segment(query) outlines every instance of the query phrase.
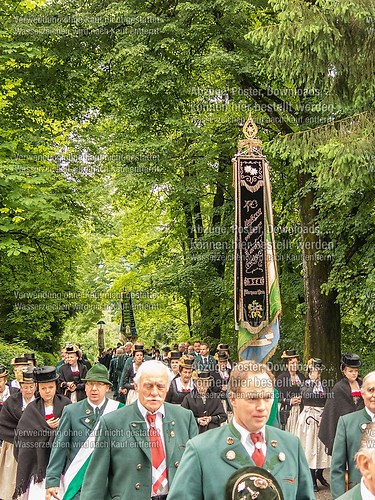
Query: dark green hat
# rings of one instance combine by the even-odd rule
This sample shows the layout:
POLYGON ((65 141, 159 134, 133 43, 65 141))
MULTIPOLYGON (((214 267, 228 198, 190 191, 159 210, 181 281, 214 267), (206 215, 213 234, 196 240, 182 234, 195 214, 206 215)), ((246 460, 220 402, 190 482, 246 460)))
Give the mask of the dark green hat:
POLYGON ((238 470, 231 476, 227 482, 226 487, 225 500, 248 500, 256 498, 258 500, 285 500, 280 486, 273 475, 265 469, 257 466, 250 466, 238 470))
POLYGON ((110 385, 112 385, 110 381, 109 380, 109 374, 107 369, 105 365, 98 363, 94 365, 87 371, 86 378, 81 379, 84 381, 99 382, 101 382, 110 385))

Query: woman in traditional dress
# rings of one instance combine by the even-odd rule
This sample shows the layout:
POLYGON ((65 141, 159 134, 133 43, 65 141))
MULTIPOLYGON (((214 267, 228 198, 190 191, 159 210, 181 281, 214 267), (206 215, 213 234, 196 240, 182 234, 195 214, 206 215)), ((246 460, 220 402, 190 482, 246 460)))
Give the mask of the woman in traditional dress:
POLYGON ((9 384, 10 390, 18 390, 20 389, 20 385, 19 380, 22 380, 22 371, 29 368, 32 364, 25 356, 22 356, 11 359, 11 364, 13 368, 14 376, 15 377, 9 384))
POLYGON ((8 372, 4 366, 0 364, 0 412, 4 403, 9 397, 11 393, 10 394, 10 389, 7 383, 7 378, 8 372))
POLYGON ((280 413, 280 421, 283 429, 295 434, 299 415, 301 408, 301 401, 300 388, 305 379, 304 375, 298 370, 299 359, 299 355, 295 349, 284 351, 281 357, 282 359, 286 359, 286 366, 287 370, 281 373, 276 379, 276 387, 279 391, 280 413))
POLYGON ((305 381, 301 388, 301 393, 303 409, 299 416, 296 434, 300 440, 308 462, 313 482, 315 492, 319 491, 317 478, 323 486, 329 486, 328 482, 324 479, 323 474, 324 469, 330 467, 330 458, 325 451, 324 445, 318 437, 318 433, 323 410, 328 394, 326 381, 321 382, 321 373, 323 366, 322 360, 318 358, 311 358, 307 364, 307 374, 309 378, 305 381))
POLYGON ((206 371, 194 371, 192 374, 192 379, 195 385, 194 389, 184 397, 181 406, 192 411, 195 417, 199 429, 199 433, 218 427, 227 420, 227 417, 222 404, 218 393, 213 392, 210 388, 212 378, 210 371, 206 371))
POLYGON ((2 442, 0 449, 0 498, 3 500, 11 500, 15 489, 16 481, 17 463, 14 457, 13 451, 14 447, 14 438, 16 429, 23 412, 29 403, 35 399, 36 384, 33 378, 33 368, 22 371, 22 381, 19 377, 20 386, 20 390, 12 393, 8 399, 4 403, 2 412, 0 414, 0 439, 2 442))
POLYGON ((193 390, 194 386, 191 378, 192 376, 192 369, 194 361, 194 357, 190 355, 183 355, 179 361, 179 373, 172 381, 168 392, 165 401, 174 404, 181 404, 187 394, 193 390))
POLYGON ((133 380, 139 368, 144 361, 144 349, 143 345, 135 345, 133 351, 132 355, 133 361, 127 369, 124 376, 124 380, 123 387, 126 390, 125 395, 126 405, 133 403, 137 398, 137 391, 136 393, 133 380))
POLYGON ((333 444, 339 417, 349 413, 360 410, 364 408, 364 404, 360 389, 362 385, 362 381, 359 377, 359 369, 361 365, 361 361, 358 355, 351 353, 345 353, 342 357, 340 363, 340 369, 343 375, 342 379, 334 385, 331 395, 327 401, 323 411, 319 433, 319 437, 326 447, 326 452, 332 456, 333 444))
POLYGON ((176 377, 179 373, 179 361, 182 355, 180 351, 172 351, 168 352, 168 362, 171 372, 171 376, 176 377))
POLYGON ((35 400, 28 404, 21 417, 16 430, 14 444, 14 454, 18 463, 16 479, 16 486, 13 499, 30 500, 40 500, 45 498, 45 483, 46 471, 55 434, 64 407, 71 403, 70 399, 57 394, 57 377, 55 367, 49 366, 34 368, 34 377, 37 383, 38 395, 35 400))
POLYGON ((220 398, 225 412, 231 411, 231 407, 228 396, 228 384, 231 371, 230 363, 228 365, 229 357, 227 351, 218 351, 214 356, 217 362, 217 365, 215 370, 211 372, 212 376, 213 376, 212 389, 213 392, 218 393, 220 398))
POLYGON ((59 386, 63 394, 70 399, 73 403, 81 400, 86 397, 85 389, 85 385, 82 379, 87 375, 87 368, 80 359, 80 350, 78 346, 68 345, 66 348, 66 353, 65 364, 61 366, 59 377, 59 386))

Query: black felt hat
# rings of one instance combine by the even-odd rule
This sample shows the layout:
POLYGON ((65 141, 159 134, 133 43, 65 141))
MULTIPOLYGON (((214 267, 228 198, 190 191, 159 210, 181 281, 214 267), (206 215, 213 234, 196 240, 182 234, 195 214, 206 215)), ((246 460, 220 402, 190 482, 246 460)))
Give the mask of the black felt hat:
POLYGON ((179 360, 179 366, 182 368, 192 369, 194 361, 194 356, 188 355, 183 355, 179 360))
POLYGON ((220 343, 217 347, 217 351, 228 351, 229 353, 229 346, 228 344, 220 343))
POLYGON ((78 346, 71 344, 66 346, 65 351, 68 354, 70 354, 74 353, 78 355, 79 350, 80 350, 78 346))
POLYGON ((218 351, 215 355, 214 357, 218 362, 223 361, 228 361, 229 358, 228 353, 227 351, 218 351))
POLYGON ((362 363, 359 356, 353 353, 344 353, 342 357, 340 363, 341 370, 342 369, 346 368, 344 367, 355 368, 360 368, 362 363))
POLYGON ((307 364, 308 370, 315 369, 319 369, 320 371, 323 367, 323 361, 319 358, 312 358, 308 360, 307 364))
POLYGON ((34 377, 34 368, 32 367, 28 368, 27 368, 21 371, 20 375, 17 379, 19 383, 31 383, 35 382, 34 377))
POLYGON ((198 371, 193 371, 192 375, 192 379, 195 381, 208 381, 212 379, 212 377, 209 370, 199 370, 201 371, 196 370, 198 371))
POLYGON ((142 344, 134 344, 133 349, 133 354, 137 352, 140 352, 144 353, 144 345, 142 344))
POLYGON ((299 358, 299 355, 295 349, 288 349, 290 350, 285 350, 281 356, 282 359, 295 358, 299 358))
POLYGON ((237 470, 229 479, 226 485, 225 500, 248 500, 252 499, 263 500, 285 500, 280 486, 274 476, 267 470, 263 468, 255 466, 250 466, 237 470))
POLYGON ((181 358, 182 354, 180 351, 169 351, 168 354, 168 359, 171 360, 179 360, 181 358))
POLYGON ((29 365, 29 360, 24 356, 20 357, 16 357, 12 359, 11 364, 11 365, 15 366, 16 365, 29 365))
POLYGON ((55 367, 51 366, 43 366, 34 369, 34 380, 39 383, 41 383, 55 381, 58 379, 58 375, 57 375, 55 367))

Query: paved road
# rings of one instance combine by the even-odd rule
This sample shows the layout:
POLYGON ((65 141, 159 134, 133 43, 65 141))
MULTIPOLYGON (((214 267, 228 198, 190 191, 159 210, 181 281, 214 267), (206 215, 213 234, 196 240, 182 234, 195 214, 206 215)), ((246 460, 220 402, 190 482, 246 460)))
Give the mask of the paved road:
MULTIPOLYGON (((319 491, 316 495, 316 500, 331 500, 331 498, 330 489, 326 487, 321 486, 319 482, 318 481, 319 491)), ((330 471, 329 469, 325 469, 324 473, 324 477, 329 483, 330 479, 330 471)))

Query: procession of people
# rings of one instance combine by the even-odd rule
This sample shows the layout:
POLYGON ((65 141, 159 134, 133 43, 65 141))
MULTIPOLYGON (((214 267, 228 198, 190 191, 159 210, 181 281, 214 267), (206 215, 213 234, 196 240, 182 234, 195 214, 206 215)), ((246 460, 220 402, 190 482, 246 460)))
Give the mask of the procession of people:
POLYGON ((208 343, 199 341, 147 350, 141 341, 104 352, 98 361, 88 370, 79 346, 68 344, 62 348, 60 361, 54 366, 36 367, 35 354, 21 354, 10 361, 14 373, 11 382, 7 368, 0 366, 0 500, 85 500, 114 498, 124 500, 132 497, 157 500, 251 498, 276 498, 288 500, 312 500, 321 488, 330 491, 332 498, 375 499, 375 490, 368 471, 373 472, 371 446, 363 438, 375 421, 375 372, 368 373, 362 380, 359 375, 362 360, 354 353, 343 353, 340 366, 343 378, 335 384, 325 378, 324 360, 311 357, 304 366, 296 349, 283 351, 284 371, 273 373, 273 365, 231 359, 228 344, 219 344, 213 353, 208 343), (244 486, 250 496, 240 497, 244 486), (330 478, 322 474, 330 469, 330 478))

